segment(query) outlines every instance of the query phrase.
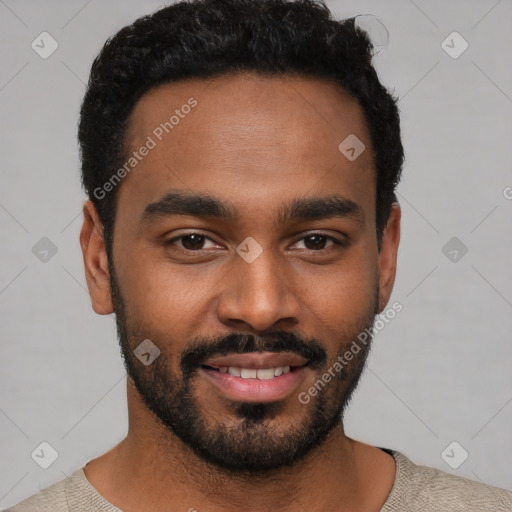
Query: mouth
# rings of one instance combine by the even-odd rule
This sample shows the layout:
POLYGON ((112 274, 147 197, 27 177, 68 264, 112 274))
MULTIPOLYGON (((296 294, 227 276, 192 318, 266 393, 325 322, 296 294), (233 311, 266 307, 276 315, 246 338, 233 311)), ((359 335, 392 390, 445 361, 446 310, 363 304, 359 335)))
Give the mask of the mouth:
POLYGON ((244 379, 270 380, 278 377, 291 371, 294 371, 307 365, 307 364, 300 366, 281 366, 266 368, 246 368, 234 366, 222 366, 217 368, 206 365, 202 365, 202 368, 215 371, 244 379))
POLYGON ((201 375, 207 378, 224 397, 237 401, 265 403, 284 399, 292 393, 300 385, 304 378, 308 364, 307 360, 295 354, 282 352, 278 353, 266 353, 233 354, 210 359, 203 364, 200 371, 201 375))

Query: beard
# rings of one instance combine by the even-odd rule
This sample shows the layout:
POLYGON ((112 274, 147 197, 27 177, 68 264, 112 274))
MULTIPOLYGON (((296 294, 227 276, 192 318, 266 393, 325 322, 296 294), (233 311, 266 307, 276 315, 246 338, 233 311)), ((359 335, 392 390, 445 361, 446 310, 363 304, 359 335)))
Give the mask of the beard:
MULTIPOLYGON (((374 289, 374 300, 364 315, 339 340, 339 352, 329 361, 321 343, 315 339, 305 340, 291 332, 275 331, 263 337, 246 334, 230 334, 216 338, 197 338, 187 345, 180 357, 180 373, 174 370, 164 349, 149 366, 142 365, 133 352, 142 340, 149 338, 160 349, 173 346, 173 340, 148 336, 149 328, 136 322, 135 315, 127 314, 126 304, 121 295, 113 267, 109 257, 110 282, 118 335, 124 367, 146 407, 166 431, 177 437, 203 461, 229 474, 257 476, 295 464, 325 442, 331 432, 342 423, 343 415, 364 370, 371 345, 371 337, 362 349, 326 386, 321 388, 301 410, 300 421, 284 422, 280 416, 287 406, 284 401, 265 403, 231 402, 233 415, 222 421, 214 421, 208 414, 207 406, 202 408, 194 393, 194 384, 202 364, 210 357, 229 353, 270 352, 293 352, 307 359, 309 368, 315 372, 315 383, 333 365, 359 333, 372 331, 378 304, 378 284, 374 289)), ((160 439, 162 446, 168 446, 165 439, 160 439)))

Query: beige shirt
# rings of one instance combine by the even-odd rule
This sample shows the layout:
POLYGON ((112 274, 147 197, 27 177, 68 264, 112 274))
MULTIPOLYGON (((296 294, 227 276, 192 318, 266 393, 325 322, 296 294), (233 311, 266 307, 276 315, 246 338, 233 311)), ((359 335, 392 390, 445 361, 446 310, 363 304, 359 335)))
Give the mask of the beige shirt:
MULTIPOLYGON (((398 451, 390 450, 396 462, 396 474, 394 484, 381 512, 512 512, 512 493, 498 488, 446 473, 440 470, 415 464, 398 451)), ((78 469, 68 478, 59 481, 9 509, 5 512, 123 512, 103 498, 87 479, 82 469, 78 469)))

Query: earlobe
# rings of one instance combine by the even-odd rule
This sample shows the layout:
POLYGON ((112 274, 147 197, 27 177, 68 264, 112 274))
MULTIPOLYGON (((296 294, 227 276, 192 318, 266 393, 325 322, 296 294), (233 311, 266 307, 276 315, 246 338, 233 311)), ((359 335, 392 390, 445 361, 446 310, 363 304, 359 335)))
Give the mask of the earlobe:
POLYGON ((379 278, 379 298, 378 313, 382 312, 386 306, 390 298, 394 283, 396 274, 397 255, 400 239, 400 231, 401 209, 399 203, 393 203, 388 220, 383 232, 378 266, 379 278))
POLYGON ((92 202, 88 200, 84 203, 83 210, 84 219, 80 235, 80 243, 83 255, 86 280, 93 308, 95 312, 101 315, 111 314, 114 310, 111 295, 107 256, 103 234, 103 226, 99 218, 96 210, 92 202))

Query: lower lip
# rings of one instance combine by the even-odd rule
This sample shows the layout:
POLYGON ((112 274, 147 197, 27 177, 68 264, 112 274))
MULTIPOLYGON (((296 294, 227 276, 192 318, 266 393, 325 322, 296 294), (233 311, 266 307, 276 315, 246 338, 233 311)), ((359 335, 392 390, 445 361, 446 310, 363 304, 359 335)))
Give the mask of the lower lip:
POLYGON ((269 380, 250 379, 246 379, 206 368, 200 368, 200 373, 207 378, 228 398, 235 401, 265 403, 284 399, 296 390, 303 379, 305 374, 305 367, 298 367, 287 373, 269 380))

